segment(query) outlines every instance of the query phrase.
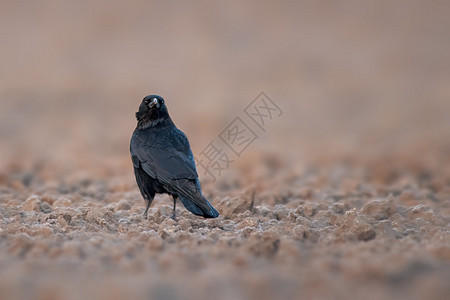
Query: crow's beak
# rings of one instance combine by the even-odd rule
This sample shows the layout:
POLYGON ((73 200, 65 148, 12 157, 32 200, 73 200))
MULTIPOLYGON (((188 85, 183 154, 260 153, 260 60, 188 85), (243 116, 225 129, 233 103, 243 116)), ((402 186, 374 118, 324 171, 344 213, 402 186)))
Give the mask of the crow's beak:
POLYGON ((153 98, 151 102, 148 104, 149 108, 153 108, 155 105, 158 109, 160 105, 157 99, 155 98, 153 98))

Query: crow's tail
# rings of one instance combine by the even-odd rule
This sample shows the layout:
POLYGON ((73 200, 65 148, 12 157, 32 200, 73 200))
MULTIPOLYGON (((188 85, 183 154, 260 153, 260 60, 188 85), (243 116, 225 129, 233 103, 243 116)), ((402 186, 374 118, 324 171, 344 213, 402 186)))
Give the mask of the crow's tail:
POLYGON ((201 202, 205 202, 204 208, 198 205, 197 205, 191 200, 183 196, 179 195, 179 197, 181 201, 185 207, 187 209, 194 214, 197 215, 201 216, 205 218, 216 218, 220 215, 219 214, 216 209, 214 209, 210 203, 202 196, 202 198, 203 198, 201 202))

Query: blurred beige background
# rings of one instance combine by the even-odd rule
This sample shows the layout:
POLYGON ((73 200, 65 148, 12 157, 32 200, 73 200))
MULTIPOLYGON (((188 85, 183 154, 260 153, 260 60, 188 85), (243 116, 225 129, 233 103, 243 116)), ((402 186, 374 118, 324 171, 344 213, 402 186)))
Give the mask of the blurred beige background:
POLYGON ((252 147, 250 152, 263 149, 299 162, 304 161, 311 154, 369 152, 373 155, 407 147, 412 143, 426 145, 434 151, 448 151, 450 124, 450 67, 449 6, 447 1, 312 1, 236 1, 226 2, 197 1, 192 3, 136 1, 60 1, 1 1, 0 7, 0 149, 2 156, 0 165, 3 170, 12 162, 28 167, 39 160, 60 166, 64 163, 72 167, 75 155, 87 164, 110 164, 110 157, 127 160, 128 140, 135 125, 134 114, 141 99, 147 94, 156 93, 165 97, 173 119, 189 136, 196 154, 212 139, 261 91, 266 92, 284 111, 283 117, 270 125, 268 132, 252 147))

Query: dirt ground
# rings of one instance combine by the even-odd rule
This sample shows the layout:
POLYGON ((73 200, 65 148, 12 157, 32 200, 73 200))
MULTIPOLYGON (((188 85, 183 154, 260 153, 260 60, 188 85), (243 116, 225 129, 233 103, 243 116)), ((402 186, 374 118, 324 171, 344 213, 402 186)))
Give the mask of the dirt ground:
POLYGON ((0 3, 0 200, 0 299, 448 299, 450 292, 450 77, 449 5, 444 2, 392 1, 341 2, 314 1, 310 3, 272 2, 221 3, 197 2, 189 6, 137 1, 56 4, 50 1, 28 3, 16 1, 0 3), (143 97, 151 92, 163 95, 174 122, 188 135, 196 160, 211 141, 219 141, 221 132, 238 116, 254 131, 258 138, 238 156, 223 145, 233 162, 215 181, 199 169, 204 194, 221 214, 217 219, 204 219, 191 215, 179 202, 176 221, 171 219, 172 200, 166 195, 158 195, 150 208, 148 221, 143 219, 144 202, 135 183, 128 143, 135 125, 134 113, 143 97), (245 115, 245 108, 263 90, 283 112, 260 128, 245 115))

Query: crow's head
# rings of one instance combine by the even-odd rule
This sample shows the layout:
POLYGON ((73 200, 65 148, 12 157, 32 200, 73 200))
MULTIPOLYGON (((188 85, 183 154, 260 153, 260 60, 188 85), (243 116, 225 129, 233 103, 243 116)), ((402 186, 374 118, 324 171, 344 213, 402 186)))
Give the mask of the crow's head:
POLYGON ((165 120, 170 119, 166 105, 164 100, 161 96, 155 95, 147 95, 142 101, 139 107, 139 111, 135 113, 138 121, 138 125, 142 127, 151 127, 163 122, 165 120))

